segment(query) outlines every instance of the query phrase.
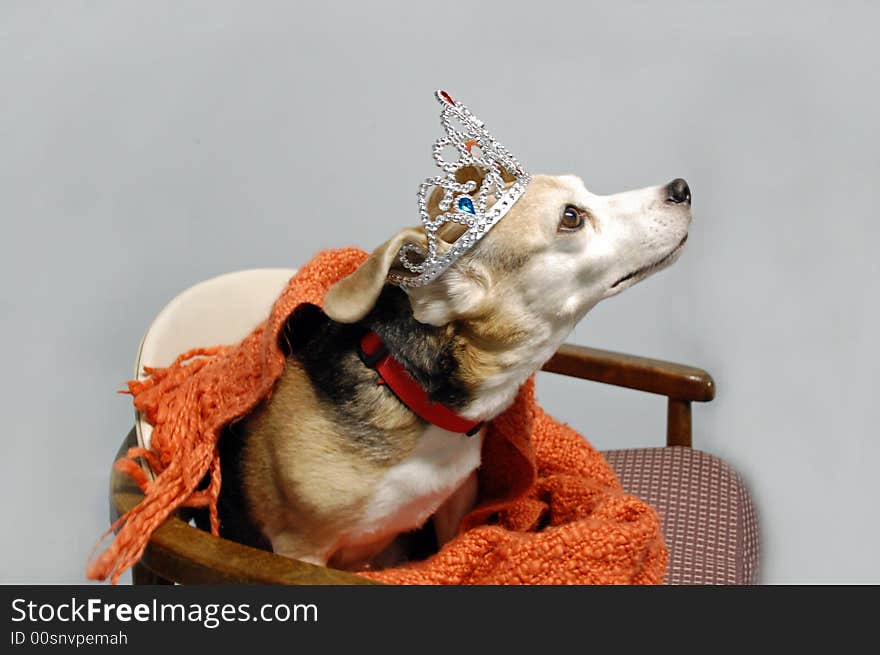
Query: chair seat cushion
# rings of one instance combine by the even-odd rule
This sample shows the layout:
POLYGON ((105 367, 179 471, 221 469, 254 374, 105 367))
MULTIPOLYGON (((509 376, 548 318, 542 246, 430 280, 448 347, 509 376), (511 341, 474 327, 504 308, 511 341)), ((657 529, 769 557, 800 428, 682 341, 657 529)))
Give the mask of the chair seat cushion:
POLYGON ((727 584, 755 584, 758 561, 758 535, 756 514, 749 494, 740 476, 721 460, 707 453, 685 447, 665 447, 615 450, 603 453, 618 476, 626 492, 637 496, 655 508, 660 517, 669 557, 664 583, 674 585, 727 584))

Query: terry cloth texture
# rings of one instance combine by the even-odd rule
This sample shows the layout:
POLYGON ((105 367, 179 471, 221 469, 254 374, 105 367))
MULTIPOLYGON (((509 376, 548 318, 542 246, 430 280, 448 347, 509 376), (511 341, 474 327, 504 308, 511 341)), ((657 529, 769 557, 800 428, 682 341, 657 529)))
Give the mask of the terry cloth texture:
MULTIPOLYGON (((660 584, 663 580, 667 557, 657 514, 641 500, 626 494, 605 459, 576 432, 545 414, 534 400, 534 383, 531 378, 521 389, 513 405, 488 425, 482 451, 478 505, 463 519, 458 536, 428 559, 396 568, 360 573, 375 580, 405 584, 660 584)), ((321 252, 292 278, 265 321, 238 345, 199 349, 182 354, 169 368, 148 370, 150 378, 128 383, 136 406, 153 426, 151 449, 132 448, 115 466, 130 475, 144 491, 145 499, 115 523, 108 532, 119 529, 113 543, 88 566, 89 578, 118 580, 120 574, 139 560, 153 531, 179 506, 208 506, 213 534, 218 534, 217 502, 221 483, 217 441, 224 425, 247 414, 258 402, 270 396, 286 359, 277 343, 281 329, 294 308, 305 301, 321 305, 326 292, 337 281, 354 271, 368 255, 355 248, 321 252), (148 461, 156 476, 151 480, 137 462, 137 457, 148 461), (196 489, 206 473, 211 478, 207 489, 196 489)))

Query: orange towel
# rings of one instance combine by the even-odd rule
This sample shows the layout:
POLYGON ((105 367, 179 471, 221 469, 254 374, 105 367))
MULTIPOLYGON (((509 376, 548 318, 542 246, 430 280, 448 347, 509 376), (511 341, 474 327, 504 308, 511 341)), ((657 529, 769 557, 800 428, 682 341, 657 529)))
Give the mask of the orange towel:
MULTIPOLYGON (((463 519, 459 535, 429 559, 395 568, 360 573, 375 580, 406 584, 660 584, 663 579, 667 557, 656 512, 638 499, 625 494, 607 462, 577 432, 551 418, 534 402, 534 380, 526 382, 512 406, 489 424, 482 451, 478 506, 463 519)), ((179 506, 208 506, 214 535, 218 533, 217 502, 221 483, 217 440, 224 425, 250 411, 259 401, 269 396, 285 362, 276 340, 287 317, 297 305, 306 301, 320 305, 327 290, 366 259, 367 253, 353 248, 322 252, 294 276, 274 306, 268 319, 238 345, 201 349, 182 354, 168 369, 149 369, 149 379, 128 382, 136 406, 154 426, 150 451, 134 447, 115 466, 132 476, 145 493, 145 499, 108 529, 119 531, 111 545, 89 564, 87 574, 91 579, 117 578, 140 558, 152 532, 179 506), (157 476, 151 481, 135 460, 139 457, 147 459, 157 476), (198 491, 196 487, 206 474, 211 474, 208 489, 198 491)))

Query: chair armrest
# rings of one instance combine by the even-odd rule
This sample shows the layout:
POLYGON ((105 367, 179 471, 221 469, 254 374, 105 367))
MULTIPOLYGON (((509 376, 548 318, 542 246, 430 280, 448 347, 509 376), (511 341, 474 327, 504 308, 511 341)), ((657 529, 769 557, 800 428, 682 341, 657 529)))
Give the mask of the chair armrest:
POLYGON ((570 344, 563 344, 552 358, 544 365, 542 370, 666 396, 675 400, 704 402, 712 400, 715 394, 715 382, 707 372, 701 369, 674 363, 570 344))

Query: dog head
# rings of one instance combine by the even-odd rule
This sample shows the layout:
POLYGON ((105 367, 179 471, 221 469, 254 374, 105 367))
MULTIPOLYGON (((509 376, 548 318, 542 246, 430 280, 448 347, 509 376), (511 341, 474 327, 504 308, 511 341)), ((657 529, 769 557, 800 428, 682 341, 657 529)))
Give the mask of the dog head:
MULTIPOLYGON (((675 262, 684 247, 691 219, 690 192, 683 179, 668 184, 605 196, 590 193, 577 176, 535 176, 513 209, 445 273, 426 286, 407 289, 416 320, 438 326, 464 320, 488 332, 497 331, 490 326, 503 326, 509 338, 559 335, 563 338, 584 314, 601 300, 616 294, 675 262)), ((356 272, 336 285, 327 295, 324 311, 335 320, 348 323, 362 319, 373 306, 396 259, 397 252, 405 242, 425 243, 422 230, 407 228, 379 247, 356 272)), ((430 204, 431 214, 439 213, 436 197, 430 204)), ((454 224, 445 235, 450 241, 456 237, 454 224)))
MULTIPOLYGON (((472 399, 463 415, 484 420, 494 416, 512 401, 518 387, 553 355, 579 320, 600 300, 615 295, 674 262, 683 250, 691 220, 690 191, 683 179, 668 184, 606 196, 591 194, 577 176, 535 176, 514 206, 487 234, 440 276, 425 286, 406 289, 414 320, 436 327, 457 343, 457 370, 472 399)), ((325 296, 324 313, 337 322, 353 323, 366 318, 386 284, 387 272, 399 264, 397 256, 400 246, 411 241, 424 248, 424 231, 410 228, 399 233, 377 249, 354 273, 337 283, 325 296)), ((437 234, 442 241, 453 242, 462 231, 458 224, 449 224, 437 234)), ((439 214, 439 194, 428 203, 431 215, 439 214)))

